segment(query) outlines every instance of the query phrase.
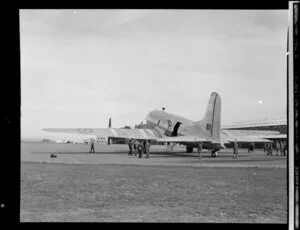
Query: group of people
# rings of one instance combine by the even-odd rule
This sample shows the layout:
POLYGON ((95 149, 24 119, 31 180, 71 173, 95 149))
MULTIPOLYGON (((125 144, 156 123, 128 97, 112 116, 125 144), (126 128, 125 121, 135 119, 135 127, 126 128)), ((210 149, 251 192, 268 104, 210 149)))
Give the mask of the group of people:
POLYGON ((139 158, 143 158, 143 154, 146 154, 146 158, 150 158, 150 140, 146 141, 139 141, 132 139, 131 138, 128 144, 129 148, 129 152, 128 155, 133 156, 131 155, 137 156, 137 154, 139 158))
MULTIPOLYGON (((129 153, 127 154, 133 156, 131 155, 137 156, 137 154, 139 158, 143 158, 143 154, 146 154, 146 158, 150 158, 150 140, 146 141, 139 141, 132 139, 131 138, 128 144, 129 148, 129 153)), ((267 153, 268 156, 273 156, 273 150, 274 148, 278 156, 286 156, 287 145, 286 147, 286 141, 280 141, 276 140, 274 143, 273 141, 265 143, 264 148, 264 153, 267 153)), ((236 141, 233 144, 233 151, 234 155, 233 158, 236 159, 238 158, 238 145, 236 141)), ((197 150, 199 154, 198 158, 202 160, 202 143, 199 143, 197 149, 197 150)), ((249 145, 248 152, 250 154, 254 152, 254 143, 250 143, 249 145)), ((91 142, 90 154, 91 152, 95 153, 94 144, 94 142, 91 142)))
POLYGON ((264 153, 267 153, 268 156, 273 156, 273 149, 275 149, 277 157, 278 156, 286 156, 286 148, 287 150, 286 142, 284 141, 278 141, 276 140, 275 142, 271 141, 272 142, 265 143, 264 148, 264 153))

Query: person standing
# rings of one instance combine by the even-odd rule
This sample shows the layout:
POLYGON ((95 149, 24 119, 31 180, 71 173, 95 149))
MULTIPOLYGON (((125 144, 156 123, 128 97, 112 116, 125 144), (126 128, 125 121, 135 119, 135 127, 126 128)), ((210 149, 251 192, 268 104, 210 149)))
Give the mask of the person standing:
POLYGON ((198 147, 197 150, 199 154, 198 157, 200 159, 202 159, 202 143, 200 143, 202 142, 198 143, 198 147))
POLYGON ((264 145, 264 153, 266 153, 266 151, 268 156, 268 144, 267 141, 264 145))
POLYGON ((280 145, 279 141, 276 141, 275 145, 276 147, 277 156, 281 155, 280 154, 280 145))
POLYGON ((166 152, 169 152, 170 150, 170 146, 171 148, 170 142, 167 142, 166 148, 166 152))
POLYGON ((138 148, 138 144, 137 140, 134 139, 133 142, 133 148, 134 156, 137 156, 138 148))
POLYGON ((143 140, 143 154, 146 154, 146 141, 147 143, 146 139, 144 142, 143 140))
POLYGON ((146 158, 148 158, 150 157, 150 140, 148 142, 147 140, 145 144, 146 158))
POLYGON ((272 157, 273 155, 273 141, 269 142, 269 153, 272 157))
POLYGON ((254 150, 254 144, 252 143, 250 143, 248 149, 248 154, 251 154, 254 150))
POLYGON ((233 147, 234 159, 238 159, 238 145, 236 141, 235 141, 233 145, 233 147))
POLYGON ((283 141, 278 142, 280 143, 280 156, 283 156, 283 141))
POLYGON ((133 139, 130 139, 129 144, 128 142, 129 149, 129 153, 127 154, 132 156, 133 148, 133 139))
POLYGON ((90 152, 89 152, 90 154, 93 150, 93 153, 95 153, 94 144, 93 140, 92 142, 91 140, 90 152))
POLYGON ((139 158, 143 158, 143 150, 144 152, 143 147, 144 145, 142 141, 140 141, 138 147, 139 158))
POLYGON ((286 156, 287 145, 286 141, 283 141, 283 155, 286 156))

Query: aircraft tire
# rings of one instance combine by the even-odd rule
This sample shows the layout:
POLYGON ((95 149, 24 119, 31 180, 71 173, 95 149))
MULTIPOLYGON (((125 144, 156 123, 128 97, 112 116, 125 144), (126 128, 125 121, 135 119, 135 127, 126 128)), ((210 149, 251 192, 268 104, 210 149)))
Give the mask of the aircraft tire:
POLYGON ((188 147, 187 145, 186 150, 187 153, 192 153, 193 151, 193 147, 188 147))

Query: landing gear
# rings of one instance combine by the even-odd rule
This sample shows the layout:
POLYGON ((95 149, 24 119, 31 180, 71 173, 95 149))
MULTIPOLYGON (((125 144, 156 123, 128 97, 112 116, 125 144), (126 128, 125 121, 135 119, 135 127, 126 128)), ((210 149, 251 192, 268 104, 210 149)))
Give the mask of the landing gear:
POLYGON ((193 151, 193 147, 188 147, 187 145, 186 150, 187 153, 192 153, 193 151))
POLYGON ((219 150, 211 150, 211 157, 217 157, 217 151, 219 150))

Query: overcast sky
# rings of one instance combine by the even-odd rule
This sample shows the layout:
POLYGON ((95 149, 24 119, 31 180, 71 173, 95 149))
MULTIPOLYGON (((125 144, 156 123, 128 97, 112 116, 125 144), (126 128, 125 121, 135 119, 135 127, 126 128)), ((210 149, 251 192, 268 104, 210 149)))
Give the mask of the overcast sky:
POLYGON ((41 131, 42 128, 108 127, 108 117, 112 117, 112 127, 138 124, 145 118, 148 112, 165 107, 167 111, 195 121, 202 119, 211 92, 218 92, 222 100, 222 123, 270 117, 285 117, 286 113, 287 88, 286 75, 286 55, 288 10, 75 10, 20 10, 21 80, 21 136, 29 138, 49 137, 54 134, 41 131))

